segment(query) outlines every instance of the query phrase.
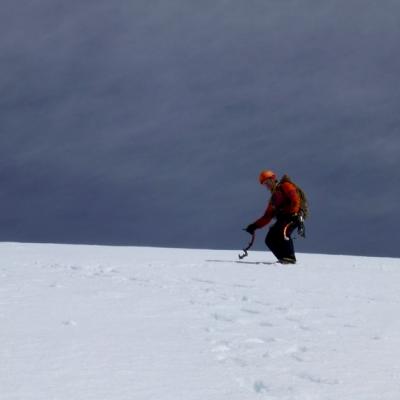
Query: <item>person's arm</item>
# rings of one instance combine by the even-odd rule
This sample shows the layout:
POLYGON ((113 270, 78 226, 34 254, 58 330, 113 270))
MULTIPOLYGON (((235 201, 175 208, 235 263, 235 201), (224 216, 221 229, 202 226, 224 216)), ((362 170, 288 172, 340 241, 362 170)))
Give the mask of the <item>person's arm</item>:
POLYGON ((247 226, 247 228, 245 229, 248 233, 253 234, 256 230, 261 228, 267 225, 272 219, 275 215, 275 207, 272 202, 273 201, 270 201, 265 212, 264 212, 263 216, 258 219, 253 223, 247 226))

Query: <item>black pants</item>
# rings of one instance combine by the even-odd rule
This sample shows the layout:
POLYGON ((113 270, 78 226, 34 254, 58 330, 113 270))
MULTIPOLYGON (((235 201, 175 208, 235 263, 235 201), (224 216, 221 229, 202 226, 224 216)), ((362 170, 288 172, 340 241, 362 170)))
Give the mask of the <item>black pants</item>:
POLYGON ((286 258, 290 259, 294 261, 296 260, 293 242, 291 235, 298 226, 298 221, 296 217, 292 217, 288 216, 290 217, 278 218, 275 224, 270 228, 268 233, 265 239, 265 243, 271 251, 277 258, 279 260, 286 258))

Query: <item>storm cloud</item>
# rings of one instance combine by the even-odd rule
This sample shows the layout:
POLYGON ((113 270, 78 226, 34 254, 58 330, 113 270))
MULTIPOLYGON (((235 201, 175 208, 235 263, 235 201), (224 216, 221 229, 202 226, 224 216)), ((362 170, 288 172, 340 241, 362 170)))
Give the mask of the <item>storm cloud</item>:
MULTIPOLYGON (((307 226, 308 239, 295 242, 299 251, 400 257, 397 237, 400 170, 399 155, 400 97, 399 82, 400 3, 396 1, 335 0, 330 2, 257 0, 171 1, 133 0, 61 2, 57 0, 3 1, 0 17, 0 96, 0 241, 52 242, 219 248, 240 248, 247 242, 247 234, 240 230, 263 214, 269 195, 256 181, 261 169, 273 169, 280 175, 287 173, 308 193, 311 213, 307 226)), ((263 249, 263 235, 260 231, 256 248, 263 249)))

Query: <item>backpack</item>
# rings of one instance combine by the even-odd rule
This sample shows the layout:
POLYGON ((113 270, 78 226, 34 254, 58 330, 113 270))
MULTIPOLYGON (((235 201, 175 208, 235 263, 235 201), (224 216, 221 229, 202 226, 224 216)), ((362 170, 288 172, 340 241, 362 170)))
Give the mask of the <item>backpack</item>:
POLYGON ((285 181, 289 182, 295 186, 298 194, 300 198, 300 212, 303 217, 303 219, 306 219, 309 215, 309 210, 308 201, 305 193, 297 184, 292 181, 288 175, 284 175, 281 181, 281 182, 285 181))

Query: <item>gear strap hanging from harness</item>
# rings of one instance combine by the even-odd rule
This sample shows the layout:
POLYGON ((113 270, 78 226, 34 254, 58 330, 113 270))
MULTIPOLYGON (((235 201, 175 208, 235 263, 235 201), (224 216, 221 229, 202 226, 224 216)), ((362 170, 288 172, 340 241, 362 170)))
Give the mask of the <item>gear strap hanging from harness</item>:
POLYGON ((289 241, 290 239, 290 238, 287 233, 288 230, 291 224, 292 226, 293 222, 292 220, 291 222, 290 222, 284 226, 283 232, 284 240, 289 241))
POLYGON ((297 232, 301 237, 305 238, 305 230, 304 219, 301 213, 297 215, 295 215, 296 220, 294 222, 293 220, 288 223, 284 226, 283 232, 284 240, 290 240, 290 236, 288 234, 289 227, 293 224, 295 224, 297 228, 297 232))
POLYGON ((240 260, 248 256, 248 251, 252 246, 254 242, 255 238, 255 233, 253 233, 252 236, 251 240, 246 248, 243 249, 243 253, 238 255, 238 256, 240 260))
POLYGON ((298 218, 298 229, 297 227, 298 233, 299 235, 304 238, 306 237, 306 233, 304 221, 304 218, 302 214, 300 214, 298 218))

